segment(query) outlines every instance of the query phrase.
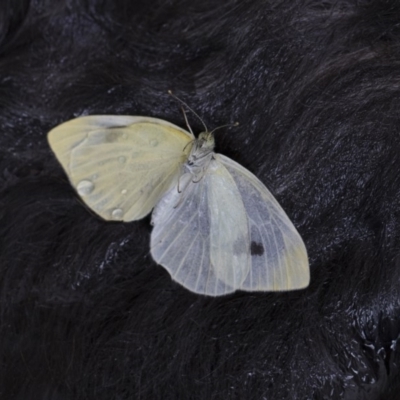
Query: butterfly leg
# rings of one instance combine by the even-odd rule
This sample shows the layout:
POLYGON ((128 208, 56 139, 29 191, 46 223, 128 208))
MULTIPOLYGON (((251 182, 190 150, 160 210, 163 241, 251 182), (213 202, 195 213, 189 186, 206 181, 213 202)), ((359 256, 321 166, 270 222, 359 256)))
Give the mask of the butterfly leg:
POLYGON ((186 190, 189 186, 191 182, 191 176, 193 176, 189 173, 186 173, 179 177, 178 181, 177 190, 180 196, 178 202, 173 208, 177 208, 181 203, 184 196, 184 194, 186 190), (184 182, 181 184, 182 180, 184 182))
POLYGON ((196 180, 197 176, 197 174, 192 181, 192 183, 196 183, 200 182, 203 178, 205 174, 203 170, 201 174, 200 173, 200 178, 196 180))
POLYGON ((186 148, 195 141, 193 140, 191 140, 191 141, 187 143, 183 149, 183 152, 185 152, 186 148))

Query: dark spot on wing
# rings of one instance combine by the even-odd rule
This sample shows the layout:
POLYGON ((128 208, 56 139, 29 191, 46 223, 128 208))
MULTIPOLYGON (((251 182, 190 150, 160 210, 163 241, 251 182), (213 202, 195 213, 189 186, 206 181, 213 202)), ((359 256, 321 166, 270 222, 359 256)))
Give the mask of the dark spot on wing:
POLYGON ((261 243, 257 243, 253 241, 251 243, 251 255, 260 256, 264 254, 264 248, 262 244, 261 243))

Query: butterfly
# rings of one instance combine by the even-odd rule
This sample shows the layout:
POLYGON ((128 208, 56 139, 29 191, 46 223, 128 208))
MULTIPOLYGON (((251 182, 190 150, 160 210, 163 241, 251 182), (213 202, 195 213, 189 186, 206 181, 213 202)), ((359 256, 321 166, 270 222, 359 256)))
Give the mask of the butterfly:
POLYGON ((173 279, 192 292, 212 296, 224 295, 238 290, 251 291, 283 291, 304 288, 309 284, 310 276, 307 252, 301 237, 284 211, 262 182, 246 169, 226 156, 214 152, 214 134, 205 129, 196 139, 188 123, 189 132, 161 119, 139 116, 94 115, 79 117, 61 124, 48 133, 49 144, 76 191, 86 205, 104 220, 129 222, 141 219, 152 211, 151 256, 168 271, 173 279))

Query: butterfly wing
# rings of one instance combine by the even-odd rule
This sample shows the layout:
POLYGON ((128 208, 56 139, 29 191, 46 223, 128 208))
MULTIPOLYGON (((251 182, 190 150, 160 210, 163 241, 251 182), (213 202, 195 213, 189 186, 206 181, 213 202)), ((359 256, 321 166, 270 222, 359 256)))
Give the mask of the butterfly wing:
POLYGON ((224 155, 216 154, 215 158, 223 164, 234 180, 239 191, 246 211, 250 237, 249 249, 251 256, 251 267, 245 281, 241 284, 240 289, 250 291, 276 291, 300 289, 308 286, 310 278, 308 258, 306 248, 300 235, 280 205, 268 190, 256 177, 243 167, 224 155))
POLYGON ((161 200, 153 212, 152 221, 154 226, 151 238, 151 252, 155 261, 164 266, 175 280, 193 292, 215 296, 230 293, 236 290, 259 291, 269 291, 290 290, 306 287, 309 282, 309 273, 307 253, 302 239, 278 203, 262 183, 246 169, 224 156, 216 155, 202 180, 197 183, 185 182, 192 179, 190 174, 185 174, 181 179, 181 185, 186 188, 181 195, 176 188, 172 188, 161 200))
POLYGON ((232 178, 224 166, 220 162, 212 161, 204 177, 198 183, 184 182, 193 178, 188 173, 181 178, 181 184, 186 188, 180 195, 175 187, 167 193, 153 211, 152 222, 154 226, 151 238, 151 252, 155 261, 164 266, 175 280, 193 292, 214 296, 226 294, 234 291, 241 286, 248 274, 250 266, 250 258, 248 249, 249 239, 249 233, 247 225, 246 212, 239 192, 232 178))
POLYGON ((169 187, 175 184, 179 176, 182 163, 186 160, 190 142, 194 139, 191 134, 168 122, 154 118, 134 116, 105 116, 80 117, 64 123, 51 130, 48 135, 48 140, 53 151, 70 179, 71 183, 85 203, 100 216, 106 220, 114 220, 133 221, 144 217, 149 213, 169 187))

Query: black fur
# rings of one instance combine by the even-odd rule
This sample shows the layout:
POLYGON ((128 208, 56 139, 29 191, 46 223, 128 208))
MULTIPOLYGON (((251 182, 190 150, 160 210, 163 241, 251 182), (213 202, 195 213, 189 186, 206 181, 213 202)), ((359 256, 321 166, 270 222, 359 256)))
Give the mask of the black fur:
MULTIPOLYGON (((0 398, 8 400, 195 399, 398 399, 400 387, 400 229, 400 3, 396 1, 366 0, 143 1, 115 0, 1 0, 0 15, 0 398), (178 104, 167 95, 170 88, 204 118, 209 128, 238 120, 241 126, 216 133, 217 149, 252 171, 271 189, 304 238, 311 260, 311 285, 305 290, 287 293, 238 293, 217 299, 195 295, 171 281, 167 271, 153 262, 149 253, 150 218, 129 224, 103 222, 82 205, 48 146, 45 135, 54 126, 75 116, 90 114, 127 114, 159 117, 185 127, 178 104)), ((202 125, 189 114, 191 124, 198 133, 202 125)))

